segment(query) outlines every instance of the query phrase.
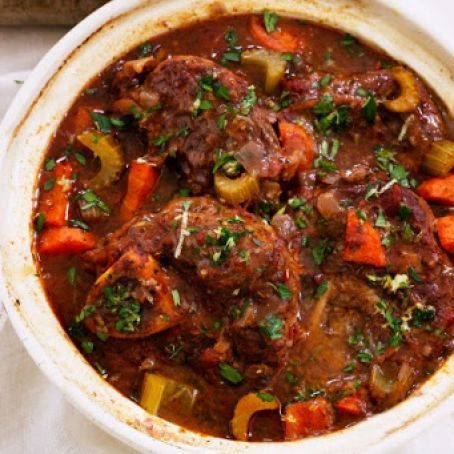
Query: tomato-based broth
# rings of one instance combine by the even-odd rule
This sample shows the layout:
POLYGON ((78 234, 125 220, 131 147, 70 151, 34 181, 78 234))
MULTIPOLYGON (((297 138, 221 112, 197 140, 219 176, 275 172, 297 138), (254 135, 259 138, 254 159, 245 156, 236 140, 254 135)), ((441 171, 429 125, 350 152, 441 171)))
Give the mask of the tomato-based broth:
POLYGON ((152 413, 197 432, 245 441, 292 440, 343 428, 398 404, 439 367, 453 349, 454 322, 453 271, 450 254, 454 252, 454 174, 453 123, 442 103, 412 70, 345 33, 267 12, 262 15, 218 18, 169 32, 144 44, 105 70, 83 90, 56 132, 43 163, 35 215, 36 249, 42 281, 53 309, 77 347, 108 383, 152 413))

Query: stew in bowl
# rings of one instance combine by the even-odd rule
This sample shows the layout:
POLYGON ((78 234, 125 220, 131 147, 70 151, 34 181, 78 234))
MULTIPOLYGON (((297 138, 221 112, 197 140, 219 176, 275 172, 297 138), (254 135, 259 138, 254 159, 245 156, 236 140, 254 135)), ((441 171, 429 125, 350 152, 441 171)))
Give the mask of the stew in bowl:
POLYGON ((270 10, 260 15, 227 16, 187 26, 147 41, 106 69, 84 89, 57 130, 42 166, 34 220, 40 275, 53 309, 75 344, 106 381, 148 411, 199 433, 245 441, 295 440, 344 428, 401 402, 440 367, 454 347, 454 306, 452 256, 454 249, 454 174, 454 126, 443 104, 413 70, 364 44, 353 36, 314 23, 281 17, 270 10))

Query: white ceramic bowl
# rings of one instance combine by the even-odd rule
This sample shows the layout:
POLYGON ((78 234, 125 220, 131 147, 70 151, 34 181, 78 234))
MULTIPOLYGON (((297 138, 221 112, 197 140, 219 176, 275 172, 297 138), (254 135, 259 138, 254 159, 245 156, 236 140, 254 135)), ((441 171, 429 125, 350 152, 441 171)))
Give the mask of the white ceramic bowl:
POLYGON ((104 68, 130 49, 158 34, 186 23, 209 16, 226 13, 260 12, 266 8, 285 14, 321 22, 355 34, 416 70, 447 104, 449 110, 454 114, 454 59, 436 38, 436 30, 431 30, 431 37, 378 0, 271 0, 267 1, 237 0, 216 1, 212 0, 117 0, 107 4, 76 27, 51 50, 34 71, 14 101, 2 124, 0 134, 0 149, 2 160, 0 180, 2 222, 0 226, 0 297, 21 340, 39 367, 79 409, 97 424, 129 445, 143 451, 173 452, 179 448, 195 451, 214 450, 221 452, 274 452, 277 448, 299 453, 302 448, 312 453, 333 452, 358 452, 380 450, 416 433, 433 418, 436 412, 453 405, 454 381, 454 356, 426 383, 408 399, 387 412, 375 416, 350 428, 327 435, 278 445, 271 443, 242 443, 198 435, 145 412, 110 386, 91 368, 66 335, 48 305, 40 280, 36 275, 36 267, 32 251, 32 228, 31 215, 36 195, 36 178, 48 144, 59 123, 85 84, 104 68))

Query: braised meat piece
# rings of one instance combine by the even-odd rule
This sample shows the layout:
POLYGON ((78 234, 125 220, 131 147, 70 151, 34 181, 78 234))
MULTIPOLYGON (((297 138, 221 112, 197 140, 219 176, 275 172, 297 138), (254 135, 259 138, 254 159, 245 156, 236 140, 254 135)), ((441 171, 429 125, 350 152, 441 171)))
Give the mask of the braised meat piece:
MULTIPOLYGON (((278 236, 273 229, 254 215, 244 210, 227 208, 212 198, 202 198, 174 199, 158 213, 146 214, 134 220, 127 229, 122 229, 121 236, 114 234, 97 250, 87 253, 86 259, 91 262, 113 263, 108 272, 104 271, 88 298, 88 304, 93 304, 94 296, 98 297, 103 286, 124 279, 135 279, 140 285, 132 293, 154 292, 157 296, 144 302, 151 312, 157 304, 162 309, 157 315, 167 314, 169 319, 157 327, 154 318, 149 318, 147 329, 138 324, 139 334, 135 331, 131 335, 142 337, 167 328, 179 322, 182 317, 181 308, 174 310, 168 302, 169 295, 174 286, 157 262, 173 267, 187 280, 199 286, 205 291, 206 299, 199 304, 205 309, 228 314, 237 311, 242 317, 235 317, 230 329, 234 342, 245 356, 258 358, 269 353, 268 361, 275 359, 270 353, 292 345, 295 334, 295 326, 298 316, 299 281, 300 267, 296 258, 289 252, 283 239, 278 236)), ((185 301, 180 301, 182 311, 189 309, 185 301)), ((111 330, 110 335, 117 335, 111 330)))
MULTIPOLYGON (((255 106, 255 92, 245 79, 207 59, 193 56, 176 56, 163 61, 150 73, 141 87, 134 90, 133 95, 139 104, 145 99, 153 99, 157 108, 140 124, 147 132, 150 151, 153 160, 160 162, 167 156, 175 157, 181 170, 193 192, 198 194, 209 189, 212 184, 212 173, 217 149, 233 154, 244 167, 253 174, 261 178, 277 177, 285 163, 285 158, 281 151, 278 139, 271 124, 276 121, 275 117, 259 106, 255 106), (239 115, 235 114, 227 108, 227 103, 233 104, 239 115)), ((146 111, 148 104, 142 106, 146 111)))

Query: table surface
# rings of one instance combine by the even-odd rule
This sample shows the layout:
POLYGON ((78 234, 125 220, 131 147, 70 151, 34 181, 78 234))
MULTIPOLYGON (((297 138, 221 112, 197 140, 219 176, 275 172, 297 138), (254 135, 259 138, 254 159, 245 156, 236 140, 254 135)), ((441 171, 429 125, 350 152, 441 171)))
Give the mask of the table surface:
MULTIPOLYGON (((99 429, 69 404, 57 389, 43 376, 27 354, 0 308, 0 387, 1 391, 0 404, 0 452, 12 454, 41 452, 39 454, 68 453, 74 454, 83 453, 133 453, 131 449, 123 445, 99 429)), ((65 28, 13 27, 0 27, 0 120, 22 81, 46 51, 66 32, 65 28)), ((408 454, 454 452, 454 407, 450 414, 440 419, 405 445, 388 452, 408 454)), ((439 22, 452 43, 451 51, 454 55, 454 34, 451 22, 453 14, 446 14, 446 8, 454 12, 453 0, 434 0, 442 9, 436 17, 432 7, 430 18, 421 16, 415 17, 415 22, 423 23, 429 19, 439 22)), ((412 6, 409 4, 425 0, 394 0, 395 4, 405 10, 412 6)))

